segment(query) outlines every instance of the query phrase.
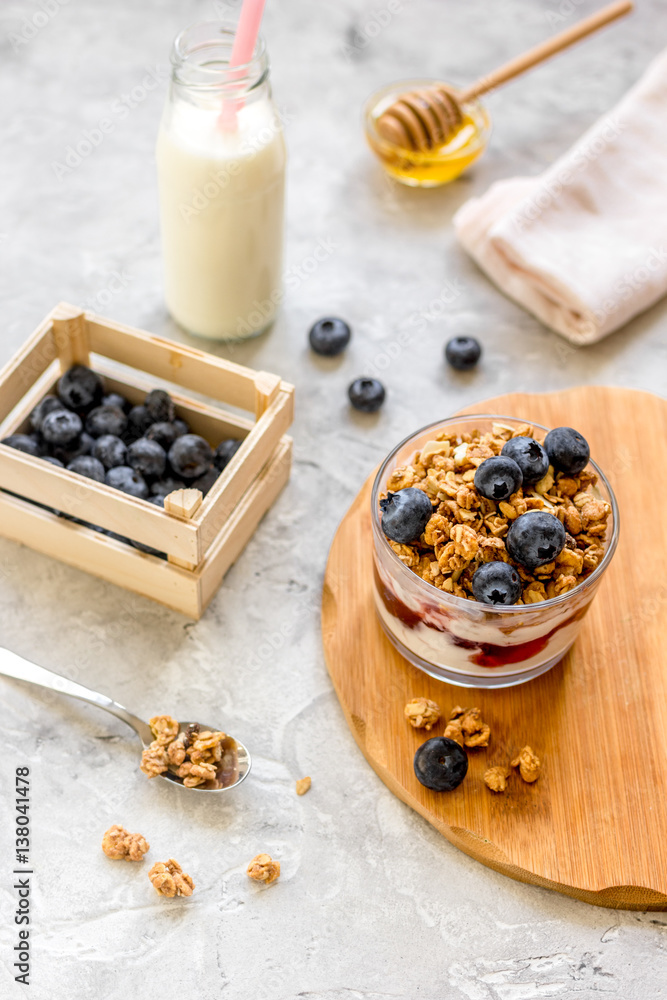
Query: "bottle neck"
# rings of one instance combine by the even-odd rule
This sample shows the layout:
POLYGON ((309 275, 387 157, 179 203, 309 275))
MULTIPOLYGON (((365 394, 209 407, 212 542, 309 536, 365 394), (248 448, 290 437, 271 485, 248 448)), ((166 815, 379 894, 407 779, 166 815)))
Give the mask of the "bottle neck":
POLYGON ((180 33, 175 40, 171 53, 172 75, 172 95, 201 107, 218 107, 224 102, 237 102, 246 105, 270 96, 269 73, 269 63, 264 40, 259 36, 251 61, 231 68, 230 64, 235 35, 234 26, 220 21, 210 21, 192 25, 180 33))

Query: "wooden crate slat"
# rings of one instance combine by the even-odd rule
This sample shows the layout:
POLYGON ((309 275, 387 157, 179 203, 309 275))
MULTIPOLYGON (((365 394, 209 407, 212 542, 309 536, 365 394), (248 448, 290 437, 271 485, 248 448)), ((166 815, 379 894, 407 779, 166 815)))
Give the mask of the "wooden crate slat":
MULTIPOLYGON (((35 382, 7 416, 0 421, 0 439, 14 433, 23 432, 28 433, 33 430, 29 425, 28 417, 32 410, 41 400, 47 394, 55 391, 55 385, 60 375, 56 362, 52 362, 46 370, 35 382)), ((2 396, 2 390, 0 386, 0 399, 2 396)))
POLYGON ((67 564, 159 602, 192 618, 198 618, 202 611, 199 586, 194 574, 171 565, 166 561, 137 551, 122 543, 61 519, 22 500, 0 493, 0 517, 3 535, 67 564))
POLYGON ((197 573, 200 580, 200 591, 202 612, 207 606, 220 584, 226 572, 241 554, 262 518, 272 505, 289 479, 292 459, 292 440, 286 436, 282 441, 273 459, 253 484, 237 506, 214 544, 209 550, 197 573))
POLYGON ((200 529, 202 549, 205 553, 247 489, 259 474, 275 451, 280 441, 292 422, 293 406, 293 397, 291 393, 281 392, 269 408, 257 422, 245 439, 241 448, 234 456, 205 498, 205 502, 195 515, 194 521, 200 529))
MULTIPOLYGON (((200 490, 192 488, 184 488, 172 492, 164 497, 164 510, 170 515, 179 517, 189 521, 202 504, 203 495, 200 490)), ((189 570, 195 570, 197 566, 170 555, 167 560, 173 564, 189 570)))
POLYGON ((78 307, 62 302, 53 311, 52 316, 54 339, 58 352, 61 372, 65 372, 75 364, 89 365, 90 358, 88 330, 85 312, 78 307))
POLYGON ((57 348, 54 340, 52 320, 48 316, 37 328, 23 347, 0 371, 0 421, 3 421, 19 402, 34 383, 57 357, 57 348))
POLYGON ((198 564, 201 559, 200 545, 196 526, 191 523, 168 517, 157 507, 136 499, 106 485, 57 467, 4 445, 0 445, 0 487, 70 515, 131 538, 193 564, 198 564))
POLYGON ((255 375, 255 413, 258 419, 276 399, 281 388, 281 381, 280 377, 263 371, 258 371, 255 375))
POLYGON ((88 322, 91 350, 112 359, 217 400, 254 412, 258 401, 256 373, 244 367, 210 355, 191 347, 153 335, 143 333, 126 326, 88 314, 88 322))

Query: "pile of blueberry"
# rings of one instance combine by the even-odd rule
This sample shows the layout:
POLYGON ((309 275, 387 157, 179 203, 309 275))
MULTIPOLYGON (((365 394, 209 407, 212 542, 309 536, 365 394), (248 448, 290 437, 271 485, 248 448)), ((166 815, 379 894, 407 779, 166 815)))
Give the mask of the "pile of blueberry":
POLYGON ((2 443, 100 483, 105 483, 135 497, 163 507, 165 496, 174 490, 187 487, 197 488, 205 495, 240 446, 241 440, 225 439, 215 450, 201 437, 190 432, 188 424, 177 416, 174 404, 168 393, 161 389, 152 390, 140 405, 134 405, 119 393, 106 394, 102 378, 87 366, 75 365, 61 377, 57 385, 57 394, 44 397, 30 414, 30 432, 6 437, 2 443))
MULTIPOLYGON (((558 427, 547 434, 543 446, 532 437, 518 436, 506 442, 500 455, 488 458, 480 464, 475 473, 474 486, 481 495, 495 502, 507 500, 522 486, 532 486, 544 477, 550 466, 567 475, 576 475, 584 469, 590 458, 589 444, 579 432, 569 427, 558 427)), ((565 547, 566 533, 563 524, 555 515, 543 510, 531 510, 513 519, 506 537, 506 548, 512 560, 530 572, 553 561, 565 547)), ((421 489, 411 487, 389 494, 380 501, 382 529, 387 537, 401 544, 413 544, 419 540, 433 512, 431 501, 421 489)), ((509 605, 515 604, 522 594, 521 580, 514 565, 500 561, 481 564, 474 574, 472 584, 474 598, 483 603, 509 605)))

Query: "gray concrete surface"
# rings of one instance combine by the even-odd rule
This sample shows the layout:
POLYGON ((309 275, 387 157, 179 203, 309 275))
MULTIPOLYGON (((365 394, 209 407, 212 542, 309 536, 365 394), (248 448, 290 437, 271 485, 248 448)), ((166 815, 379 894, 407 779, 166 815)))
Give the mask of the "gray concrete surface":
MULTIPOLYGON (((271 334, 223 356, 279 373, 298 385, 294 478, 198 624, 17 545, 0 540, 0 643, 106 692, 147 716, 159 709, 216 718, 253 748, 256 767, 247 785, 221 803, 181 796, 139 775, 127 730, 90 708, 4 681, 1 686, 3 747, 0 782, 3 816, 11 816, 14 768, 32 768, 33 885, 32 982, 29 992, 13 982, 13 829, 7 818, 0 828, 0 995, 48 1000, 170 997, 337 1000, 531 1000, 537 998, 656 1000, 665 996, 667 915, 601 910, 511 881, 466 858, 393 796, 367 766, 348 731, 325 670, 320 644, 318 606, 324 564, 336 525, 376 461, 404 434, 467 403, 511 389, 546 390, 586 383, 611 383, 665 392, 667 310, 663 302, 597 347, 575 350, 499 294, 456 247, 449 222, 455 207, 499 177, 540 171, 632 84, 664 41, 665 0, 644 0, 639 13, 488 100, 496 129, 488 155, 458 185, 431 192, 408 191, 386 181, 364 144, 359 122, 361 102, 372 89, 392 79, 427 73, 463 82, 600 6, 589 2, 400 0, 388 17, 384 0, 269 0, 265 23, 277 100, 289 115, 289 209, 286 267, 298 276, 271 334), (103 830, 117 820, 149 837, 154 860, 174 855, 198 882, 194 897, 170 904, 155 897, 143 870, 106 861, 98 847, 103 830), (347 316, 356 331, 350 350, 338 361, 317 360, 306 348, 306 329, 325 312, 347 316), (354 376, 380 369, 389 394, 383 411, 372 419, 349 412, 345 388, 354 376), (480 336, 486 353, 478 371, 462 378, 444 369, 441 346, 451 333, 464 331, 480 336), (283 877, 265 892, 248 881, 244 865, 260 849, 281 857, 283 877), (419 335, 397 352, 392 345, 415 316, 424 318, 419 335), (309 773, 313 790, 301 800, 294 796, 293 779, 309 773), (320 240, 331 249, 315 270, 307 262, 320 240)), ((4 0, 0 10, 1 302, 0 363, 7 360, 51 306, 63 298, 164 335, 187 340, 166 315, 162 295, 153 149, 165 84, 147 92, 122 119, 112 108, 151 71, 164 78, 171 38, 186 22, 238 12, 236 1, 178 0, 4 0), (111 111, 116 127, 81 165, 58 180, 51 163, 111 111)))

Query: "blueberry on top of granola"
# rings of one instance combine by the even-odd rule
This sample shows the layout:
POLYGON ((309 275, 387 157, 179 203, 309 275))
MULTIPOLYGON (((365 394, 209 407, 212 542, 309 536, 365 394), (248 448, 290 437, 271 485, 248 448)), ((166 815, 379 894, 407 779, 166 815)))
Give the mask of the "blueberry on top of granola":
POLYGON ((566 534, 562 523, 549 512, 538 510, 531 510, 515 519, 509 529, 506 542, 507 549, 511 557, 529 570, 533 570, 554 560, 564 548, 566 534))
POLYGON ((590 449, 587 441, 579 432, 570 427, 560 427, 554 429, 547 434, 544 445, 552 465, 557 469, 570 474, 577 474, 584 469, 590 458, 590 449))
MULTIPOLYGON (((598 567, 604 557, 607 526, 611 506, 596 489, 597 474, 583 467, 577 473, 556 467, 540 431, 531 426, 494 422, 489 431, 436 431, 407 464, 394 469, 386 483, 387 494, 380 501, 382 527, 389 544, 400 560, 424 581, 453 596, 490 603, 482 596, 483 573, 474 588, 473 580, 482 566, 506 563, 517 575, 521 587, 509 589, 510 574, 494 565, 498 573, 504 573, 507 593, 515 592, 514 603, 524 605, 550 600, 577 587, 598 567), (493 495, 493 489, 479 490, 477 478, 498 464, 491 460, 502 455, 502 462, 514 462, 523 479, 504 500, 493 495), (422 492, 433 510, 417 536, 415 523, 400 530, 391 532, 385 508, 401 511, 403 493, 413 498, 404 510, 417 509, 416 492, 422 492), (545 455, 550 462, 537 482, 533 477, 544 468, 545 455)), ((577 431, 577 439, 560 434, 551 440, 571 442, 571 454, 561 448, 558 461, 572 469, 584 458, 577 431)), ((420 503, 426 515, 426 503, 420 503)))
POLYGON ((505 500, 515 493, 522 484, 523 478, 521 467, 511 458, 502 455, 491 457, 482 462, 478 467, 474 477, 474 486, 482 496, 495 501, 505 500))
POLYGON ((387 497, 380 500, 382 515, 381 521, 383 530, 387 537, 399 543, 408 543, 417 541, 423 532, 433 512, 433 506, 427 495, 419 489, 407 488, 395 493, 388 493, 387 497))
POLYGON ((544 447, 532 437, 520 436, 509 439, 504 445, 500 454, 514 460, 521 470, 524 483, 536 483, 546 475, 549 465, 549 457, 544 447))
POLYGON ((482 603, 509 605, 515 604, 521 594, 521 580, 515 568, 508 563, 497 561, 483 564, 475 571, 472 581, 473 596, 482 603))

